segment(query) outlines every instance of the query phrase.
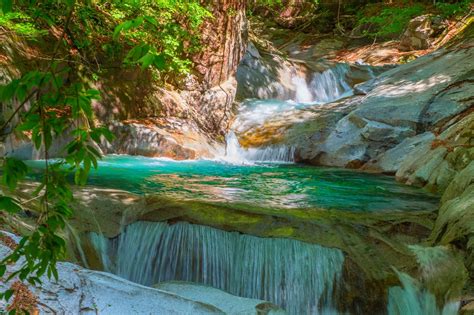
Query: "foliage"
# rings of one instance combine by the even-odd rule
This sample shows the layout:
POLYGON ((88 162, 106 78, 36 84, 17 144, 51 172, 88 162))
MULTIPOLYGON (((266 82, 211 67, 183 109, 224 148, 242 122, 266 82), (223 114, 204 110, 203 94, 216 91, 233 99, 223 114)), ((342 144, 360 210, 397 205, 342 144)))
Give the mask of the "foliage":
POLYGON ((13 31, 19 35, 29 37, 35 37, 41 35, 45 35, 48 31, 37 29, 32 22, 29 16, 21 12, 9 12, 0 16, 0 26, 13 31))
POLYGON ((426 1, 414 2, 402 1, 390 4, 384 3, 379 3, 367 4, 361 9, 351 8, 356 10, 356 27, 364 30, 363 34, 373 38, 392 38, 401 34, 404 30, 411 19, 417 16, 425 14, 431 14, 440 15, 444 18, 452 18, 455 16, 465 14, 469 11, 472 1, 470 0, 463 0, 454 2, 438 1, 433 8, 431 1, 426 1))
POLYGON ((117 22, 124 21, 115 29, 113 39, 116 40, 121 37, 134 48, 129 51, 125 58, 125 63, 129 65, 138 65, 143 69, 151 65, 162 71, 176 73, 187 73, 192 63, 186 58, 198 51, 199 47, 199 25, 207 18, 211 17, 211 13, 201 6, 197 0, 187 1, 168 0, 142 1, 130 0, 123 2, 117 1, 113 8, 114 15, 117 22))
MULTIPOLYGON (((101 156, 96 144, 104 138, 111 142, 113 136, 108 129, 94 124, 93 102, 100 101, 100 92, 90 84, 99 78, 101 68, 96 60, 108 59, 123 62, 122 66, 139 67, 143 70, 151 67, 160 74, 181 73, 188 71, 191 64, 188 57, 199 49, 199 26, 210 14, 198 1, 156 0, 139 1, 135 0, 98 1, 46 0, 39 2, 32 0, 2 0, 0 7, 0 26, 6 31, 39 43, 47 56, 34 63, 36 68, 25 71, 18 77, 0 86, 0 102, 4 110, 2 114, 11 113, 1 119, 0 137, 13 132, 29 136, 35 148, 44 154, 45 167, 39 185, 33 193, 34 205, 28 203, 28 210, 33 210, 37 215, 36 228, 30 235, 24 236, 12 254, 0 262, 0 279, 7 281, 17 276, 22 281, 38 284, 42 275, 57 278, 56 262, 65 256, 65 242, 61 234, 73 212, 70 206, 74 194, 67 176, 74 173, 74 184, 84 185, 92 168, 97 168, 101 156), (65 134, 72 140, 61 150, 63 158, 52 160, 48 157, 55 138, 65 134), (7 264, 22 262, 20 269, 12 274, 6 274, 7 264)), ((4 216, 22 214, 25 206, 17 197, 21 180, 27 175, 28 169, 24 162, 11 158, 2 158, 3 167, 0 197, 0 213, 4 216)), ((13 291, 7 290, 0 297, 8 301, 13 291)))
MULTIPOLYGON (((289 6, 294 5, 291 0, 254 0, 248 2, 248 15, 261 14, 263 13, 263 16, 274 15, 279 15, 279 13, 289 6)), ((299 3, 304 5, 305 8, 311 8, 310 11, 314 11, 318 7, 320 0, 306 0, 299 3)), ((308 11, 304 13, 309 13, 308 11)))
MULTIPOLYGON (((422 14, 425 12, 425 6, 420 3, 406 6, 386 6, 379 10, 375 10, 369 5, 363 10, 358 13, 357 20, 357 27, 361 27, 366 26, 363 34, 370 37, 389 38, 401 34, 405 28, 407 24, 412 18, 422 14)), ((380 6, 376 7, 380 9, 380 6)))
POLYGON ((461 14, 467 13, 472 5, 472 1, 470 0, 465 0, 461 1, 452 3, 448 2, 437 2, 436 5, 436 9, 438 10, 439 14, 445 18, 448 18, 456 15, 461 14))

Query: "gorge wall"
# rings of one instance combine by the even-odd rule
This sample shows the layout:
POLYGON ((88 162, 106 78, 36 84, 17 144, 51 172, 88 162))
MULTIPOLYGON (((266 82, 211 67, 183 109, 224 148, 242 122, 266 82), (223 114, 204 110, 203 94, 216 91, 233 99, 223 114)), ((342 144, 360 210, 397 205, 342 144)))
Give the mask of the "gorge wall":
MULTIPOLYGON (((102 147, 105 153, 125 153, 152 156, 165 156, 178 159, 190 159, 202 156, 212 156, 219 150, 229 123, 236 91, 235 73, 247 46, 246 0, 208 0, 202 4, 211 11, 212 17, 206 19, 200 27, 200 50, 190 57, 193 67, 189 73, 172 84, 160 85, 154 81, 152 71, 121 67, 121 60, 111 60, 99 52, 95 61, 104 69, 100 79, 92 84, 102 92, 102 100, 94 105, 98 124, 109 126, 118 138, 111 144, 104 143, 102 147)), ((46 44, 38 43, 16 35, 10 31, 0 34, 2 39, 0 68, 1 72, 1 81, 7 82, 27 71, 34 60, 40 65, 48 60, 45 56, 52 49, 46 44)), ((0 147, 2 153, 23 158, 38 158, 42 156, 41 150, 36 152, 29 141, 10 134, 0 147)), ((67 136, 59 140, 51 150, 51 156, 57 155, 62 144, 67 140, 67 136)))

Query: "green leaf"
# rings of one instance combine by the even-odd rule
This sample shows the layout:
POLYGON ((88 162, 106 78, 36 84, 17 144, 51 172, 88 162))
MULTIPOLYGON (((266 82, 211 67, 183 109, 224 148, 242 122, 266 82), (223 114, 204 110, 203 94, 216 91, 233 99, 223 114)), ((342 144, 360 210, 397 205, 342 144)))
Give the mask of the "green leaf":
POLYGON ((143 70, 147 68, 153 63, 155 59, 155 55, 148 53, 141 58, 140 58, 138 62, 141 63, 141 70, 143 70))
POLYGON ((22 208, 17 201, 10 197, 2 196, 0 196, 0 210, 3 210, 10 213, 17 213, 21 211, 23 209, 22 208))
POLYGON ((158 27, 158 22, 154 17, 150 16, 146 16, 144 17, 145 21, 146 21, 156 27, 158 27))
POLYGON ((84 185, 87 183, 87 179, 88 175, 86 171, 82 168, 80 168, 76 170, 75 175, 75 181, 76 185, 84 185))
POLYGON ((166 60, 163 54, 158 54, 160 55, 155 56, 153 63, 155 67, 159 70, 164 70, 166 66, 166 60))
POLYGON ((86 92, 86 93, 89 97, 91 99, 100 100, 101 98, 100 91, 96 89, 88 89, 86 92))
POLYGON ((16 188, 18 181, 25 177, 27 173, 28 169, 26 165, 23 161, 12 158, 6 158, 4 163, 2 181, 9 189, 13 190, 16 188))
POLYGON ((87 145, 87 147, 88 151, 92 153, 95 157, 100 158, 98 159, 102 158, 102 155, 97 149, 90 145, 87 145))
POLYGON ((5 14, 12 11, 12 0, 2 0, 1 3, 1 9, 3 14, 5 14))
POLYGON ((51 268, 53 274, 56 281, 60 280, 59 279, 58 272, 55 266, 53 265, 51 268))
POLYGON ((13 290, 9 289, 10 290, 6 290, 4 294, 5 301, 6 300, 8 301, 12 296, 14 292, 13 290))
POLYGON ((12 80, 9 84, 2 86, 1 92, 0 95, 0 101, 8 101, 12 99, 17 87, 19 83, 19 80, 12 80))

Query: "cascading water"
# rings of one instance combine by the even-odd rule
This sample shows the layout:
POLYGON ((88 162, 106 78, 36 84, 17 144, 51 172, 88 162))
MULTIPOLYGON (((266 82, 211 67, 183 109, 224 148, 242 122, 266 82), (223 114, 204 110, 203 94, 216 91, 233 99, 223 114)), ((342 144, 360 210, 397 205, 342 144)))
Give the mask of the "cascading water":
POLYGON ((237 129, 245 129, 245 126, 254 125, 261 126, 265 124, 266 120, 280 114, 285 111, 289 111, 294 109, 318 104, 322 104, 334 101, 338 99, 352 95, 352 89, 346 80, 347 75, 350 69, 347 64, 337 64, 337 65, 322 72, 314 74, 309 84, 305 78, 300 76, 294 76, 291 81, 295 87, 295 99, 286 101, 264 100, 251 101, 244 104, 240 111, 238 116, 226 138, 226 153, 223 159, 232 163, 273 162, 283 163, 294 162, 295 148, 285 144, 254 148, 242 148, 236 135, 237 129))
POLYGON ((350 68, 347 64, 337 64, 336 66, 325 71, 321 73, 315 73, 310 83, 310 87, 309 89, 313 92, 314 96, 313 102, 326 103, 334 101, 338 99, 352 95, 352 89, 345 79, 348 73, 350 68))
POLYGON ((277 163, 287 163, 294 162, 294 155, 295 151, 294 147, 282 145, 278 146, 269 146, 262 148, 253 148, 245 149, 241 147, 237 137, 233 131, 230 131, 226 137, 226 155, 225 160, 234 163, 241 163, 243 164, 256 162, 277 163))
POLYGON ((129 280, 146 285, 152 285, 159 282, 173 280, 190 281, 209 285, 239 296, 267 300, 279 305, 286 309, 289 314, 322 314, 334 313, 332 297, 335 289, 334 285, 341 277, 344 256, 340 250, 327 248, 294 240, 277 238, 262 238, 231 232, 227 232, 204 226, 181 223, 170 225, 163 223, 137 222, 128 226, 118 238, 106 242, 109 246, 104 248, 103 236, 94 235, 92 240, 102 257, 106 250, 108 258, 104 261, 105 268, 129 280))
POLYGON ((419 315, 423 314, 436 315, 458 315, 459 302, 452 302, 445 304, 442 309, 438 308, 435 296, 427 290, 420 288, 415 279, 411 278, 408 274, 400 273, 398 275, 403 287, 392 287, 389 289, 388 302, 388 315, 419 315))
POLYGON ((294 84, 296 88, 296 92, 295 101, 299 103, 309 103, 313 102, 313 96, 307 83, 305 78, 297 76, 296 76, 292 78, 292 83, 294 84))

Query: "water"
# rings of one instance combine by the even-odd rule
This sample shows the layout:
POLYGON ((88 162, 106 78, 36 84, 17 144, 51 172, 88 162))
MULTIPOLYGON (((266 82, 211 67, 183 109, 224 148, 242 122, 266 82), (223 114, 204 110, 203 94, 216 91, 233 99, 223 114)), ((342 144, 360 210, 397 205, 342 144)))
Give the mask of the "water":
POLYGON ((326 103, 332 102, 345 97, 351 96, 353 92, 351 87, 347 82, 346 78, 350 69, 347 64, 337 64, 337 65, 320 73, 314 73, 309 83, 307 82, 306 78, 299 76, 293 76, 292 82, 296 89, 295 99, 286 101, 274 100, 249 100, 242 103, 239 112, 226 138, 226 153, 224 159, 233 163, 266 162, 293 162, 294 158, 295 148, 284 144, 253 148, 242 148, 236 134, 250 130, 264 127, 270 120, 292 111, 313 106, 320 106, 326 103))
POLYGON ((315 73, 310 83, 310 90, 313 91, 314 97, 314 101, 322 103, 327 103, 332 102, 338 99, 352 95, 352 89, 350 85, 346 82, 346 77, 350 69, 348 64, 337 64, 336 66, 325 71, 321 73, 315 73))
POLYGON ((290 146, 282 145, 261 147, 257 148, 247 148, 249 149, 242 148, 237 137, 233 131, 230 131, 226 137, 226 154, 223 158, 224 161, 239 164, 251 164, 255 162, 280 163, 289 163, 294 162, 295 148, 290 146))
POLYGON ((425 314, 434 315, 458 315, 459 302, 447 302, 442 309, 438 308, 435 297, 434 295, 425 289, 414 279, 404 273, 398 273, 402 286, 391 287, 389 290, 388 301, 388 315, 421 315, 425 314))
MULTIPOLYGON (((353 94, 345 79, 349 68, 345 65, 339 65, 334 68, 313 75, 309 83, 304 78, 296 77, 292 81, 297 87, 296 100, 280 101, 272 100, 248 101, 244 103, 227 137, 226 155, 218 160, 181 161, 125 156, 107 156, 100 164, 99 170, 91 173, 88 183, 96 186, 120 189, 140 194, 157 194, 177 199, 241 204, 270 208, 276 210, 283 208, 317 208, 359 212, 406 211, 433 210, 437 208, 438 198, 419 189, 398 184, 392 177, 362 173, 349 170, 310 167, 292 164, 296 148, 280 144, 254 148, 242 148, 235 133, 263 127, 270 120, 303 108, 319 106, 353 94)), ((208 227, 183 223, 176 224, 136 222, 126 227, 119 237, 110 241, 99 234, 92 234, 91 239, 104 265, 104 269, 141 284, 152 285, 161 281, 180 280, 207 284, 239 296, 268 300, 282 306, 291 314, 321 314, 336 313, 333 300, 336 284, 340 281, 344 258, 341 251, 287 239, 270 238, 266 239, 222 231, 208 227)), ((432 294, 419 288, 413 281, 401 275, 402 287, 390 287, 388 311, 390 315, 421 314, 450 315, 455 305, 448 304, 442 311, 437 308, 432 294)), ((28 162, 36 169, 45 166, 41 161, 28 162)))
POLYGON ((313 73, 309 85, 305 78, 298 76, 293 77, 292 82, 296 88, 296 96, 294 101, 298 103, 328 103, 344 97, 352 96, 352 88, 347 81, 347 76, 350 70, 349 64, 338 64, 322 72, 313 73))
MULTIPOLYGON (((120 155, 106 157, 99 164, 99 170, 91 173, 88 183, 96 186, 119 189, 141 194, 159 194, 178 199, 246 204, 274 208, 322 208, 362 212, 385 211, 411 211, 436 209, 438 202, 437 196, 429 194, 420 189, 399 184, 390 176, 369 174, 350 170, 304 166, 292 164, 257 164, 245 165, 206 160, 182 161, 120 155)), ((33 161, 28 164, 41 168, 45 165, 40 161, 33 161)))
POLYGON ((126 279, 149 286, 163 281, 180 280, 206 284, 239 296, 267 300, 285 308, 289 314, 309 314, 330 313, 333 307, 334 284, 340 280, 344 258, 342 251, 293 240, 276 238, 262 238, 231 232, 227 232, 204 226, 181 223, 170 225, 163 223, 137 222, 126 228, 124 232, 117 238, 108 242, 108 249, 104 248, 104 242, 99 235, 93 235, 92 239, 98 251, 116 259, 106 259, 104 263, 107 269, 126 279))
POLYGON ((310 103, 314 101, 313 96, 307 83, 305 78, 297 76, 296 76, 292 78, 292 80, 293 85, 295 85, 296 89, 296 94, 295 101, 299 103, 310 103))

